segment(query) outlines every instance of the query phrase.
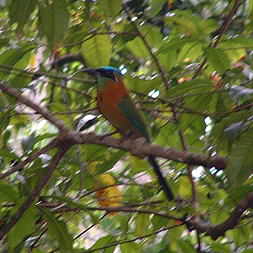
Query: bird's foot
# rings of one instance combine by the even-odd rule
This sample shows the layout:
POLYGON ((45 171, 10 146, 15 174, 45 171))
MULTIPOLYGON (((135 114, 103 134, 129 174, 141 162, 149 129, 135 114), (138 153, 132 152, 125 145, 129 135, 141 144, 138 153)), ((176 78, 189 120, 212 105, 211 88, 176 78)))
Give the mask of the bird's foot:
POLYGON ((113 135, 119 132, 117 131, 113 131, 113 132, 105 134, 100 136, 101 141, 105 139, 105 138, 113 135))
POLYGON ((131 153, 134 155, 139 157, 143 159, 145 156, 141 151, 141 150, 143 147, 147 142, 145 138, 143 137, 139 137, 141 138, 137 138, 134 142, 130 143, 132 144, 130 148, 131 153))

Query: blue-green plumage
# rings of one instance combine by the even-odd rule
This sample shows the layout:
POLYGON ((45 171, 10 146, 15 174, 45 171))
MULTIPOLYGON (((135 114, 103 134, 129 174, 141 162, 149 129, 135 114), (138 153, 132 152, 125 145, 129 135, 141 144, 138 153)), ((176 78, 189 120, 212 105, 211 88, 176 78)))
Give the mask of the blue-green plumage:
MULTIPOLYGON (((120 133, 126 137, 136 138, 140 137, 144 137, 149 143, 150 141, 149 134, 145 123, 140 113, 132 101, 126 88, 122 80, 122 73, 116 68, 110 66, 94 69, 89 69, 83 70, 93 75, 95 75, 98 83, 97 88, 97 102, 99 110, 104 116, 114 127, 118 129, 120 133)), ((154 156, 148 155, 148 160, 157 176, 159 182, 168 199, 169 200, 173 200, 174 196, 166 181, 161 172, 159 165, 156 160, 154 156)))

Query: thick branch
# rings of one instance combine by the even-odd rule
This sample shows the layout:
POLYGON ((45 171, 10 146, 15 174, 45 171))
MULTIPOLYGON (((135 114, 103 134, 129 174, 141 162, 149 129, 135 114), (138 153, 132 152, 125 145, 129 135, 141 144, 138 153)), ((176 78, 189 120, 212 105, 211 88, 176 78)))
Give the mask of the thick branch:
POLYGON ((194 153, 183 151, 179 151, 172 148, 164 147, 155 144, 143 143, 142 141, 140 146, 140 139, 134 140, 129 140, 123 141, 120 139, 116 139, 109 136, 99 136, 94 133, 85 133, 81 134, 77 132, 73 131, 61 136, 61 143, 78 144, 92 144, 103 145, 114 148, 127 151, 134 155, 144 157, 150 155, 152 155, 174 161, 189 164, 189 165, 202 166, 209 168, 214 167, 218 169, 224 169, 226 166, 226 159, 222 157, 216 156, 211 157, 206 155, 194 153))
POLYGON ((2 240, 5 235, 9 232, 22 217, 26 210, 30 208, 30 207, 34 201, 40 194, 45 185, 47 184, 53 173, 58 164, 63 156, 67 151, 69 147, 66 147, 66 146, 59 150, 52 159, 47 169, 45 169, 45 173, 39 181, 28 197, 20 207, 14 215, 9 218, 9 222, 7 222, 3 225, 0 228, 0 240, 2 240))
POLYGON ((208 235, 213 239, 215 240, 220 237, 225 235, 225 232, 234 228, 239 222, 243 213, 249 208, 253 208, 253 192, 250 192, 245 199, 241 200, 231 213, 231 215, 222 223, 217 225, 213 225, 207 224, 202 222, 197 219, 193 219, 189 222, 187 222, 187 225, 198 230, 199 232, 204 233, 208 235))
POLYGON ((170 148, 165 148, 158 145, 154 145, 146 143, 145 145, 139 145, 139 141, 130 141, 130 140, 122 142, 122 140, 116 139, 109 137, 104 137, 98 136, 94 134, 80 134, 76 132, 70 131, 65 127, 64 122, 54 117, 50 112, 36 104, 31 100, 27 97, 23 95, 17 90, 10 87, 0 82, 0 90, 16 98, 17 100, 31 108, 58 128, 61 132, 65 132, 60 137, 65 144, 95 144, 104 145, 115 148, 128 151, 134 154, 137 154, 143 156, 153 155, 174 161, 185 163, 191 165, 201 165, 209 168, 214 167, 220 169, 224 169, 226 165, 226 159, 219 157, 211 157, 204 155, 192 153, 184 151, 178 151, 174 149, 170 148))

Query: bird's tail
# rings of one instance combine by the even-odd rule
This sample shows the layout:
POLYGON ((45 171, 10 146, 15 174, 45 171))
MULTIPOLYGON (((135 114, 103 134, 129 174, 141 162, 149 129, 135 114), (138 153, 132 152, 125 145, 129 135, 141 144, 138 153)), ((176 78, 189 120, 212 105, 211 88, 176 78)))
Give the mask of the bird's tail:
POLYGON ((151 165, 152 166, 157 177, 160 185, 161 185, 162 189, 164 192, 168 200, 170 201, 174 199, 174 195, 172 191, 168 185, 165 178, 164 177, 161 172, 160 167, 156 160, 154 156, 148 156, 148 160, 151 165))

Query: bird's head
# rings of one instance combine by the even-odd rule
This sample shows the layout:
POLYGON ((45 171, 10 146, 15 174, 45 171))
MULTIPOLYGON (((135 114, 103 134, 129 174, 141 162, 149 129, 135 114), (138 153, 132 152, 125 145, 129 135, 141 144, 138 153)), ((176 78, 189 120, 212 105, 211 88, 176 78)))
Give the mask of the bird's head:
POLYGON ((105 66, 107 67, 94 68, 90 68, 82 69, 82 72, 85 72, 92 76, 96 78, 98 82, 99 82, 103 81, 107 79, 111 80, 116 81, 122 77, 122 74, 120 70, 114 67, 110 66, 105 66))

